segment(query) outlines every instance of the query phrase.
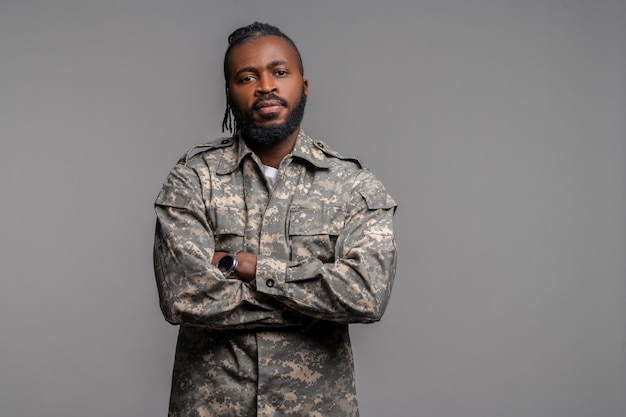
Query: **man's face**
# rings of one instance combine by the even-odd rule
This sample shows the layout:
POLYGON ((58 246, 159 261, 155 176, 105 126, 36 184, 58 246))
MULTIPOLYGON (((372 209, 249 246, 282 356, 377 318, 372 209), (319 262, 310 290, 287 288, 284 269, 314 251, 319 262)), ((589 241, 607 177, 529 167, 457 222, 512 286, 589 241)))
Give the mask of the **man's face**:
POLYGON ((296 132, 302 119, 308 91, 308 82, 302 75, 297 54, 289 43, 282 38, 270 36, 252 40, 232 49, 228 60, 230 97, 235 119, 245 139, 259 145, 271 145, 281 142, 296 132))

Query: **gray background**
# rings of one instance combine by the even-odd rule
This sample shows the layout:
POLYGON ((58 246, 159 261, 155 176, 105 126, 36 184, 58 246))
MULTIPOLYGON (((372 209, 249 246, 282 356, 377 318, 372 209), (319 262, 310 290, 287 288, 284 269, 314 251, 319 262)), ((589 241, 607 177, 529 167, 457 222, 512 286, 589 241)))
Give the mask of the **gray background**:
POLYGON ((626 2, 606 0, 542 0, 296 1, 0 0, 0 176, 1 180, 0 413, 2 417, 149 417, 166 415, 176 330, 160 317, 151 264, 154 199, 169 169, 189 146, 219 136, 224 104, 221 64, 229 32, 256 19, 278 25, 299 44, 312 90, 303 128, 346 154, 359 157, 380 176, 400 205, 396 225, 401 260, 390 306, 381 323, 352 327, 362 416, 625 417, 626 411, 626 2))

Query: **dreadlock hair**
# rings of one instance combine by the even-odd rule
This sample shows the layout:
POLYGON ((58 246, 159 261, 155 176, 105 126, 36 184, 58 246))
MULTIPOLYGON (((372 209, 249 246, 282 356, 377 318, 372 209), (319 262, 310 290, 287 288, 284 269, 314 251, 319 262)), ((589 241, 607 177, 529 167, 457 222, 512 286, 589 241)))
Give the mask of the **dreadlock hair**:
POLYGON ((231 51, 236 47, 240 45, 259 38, 272 36, 281 38, 287 41, 296 53, 298 60, 299 71, 303 74, 303 65, 301 56, 298 49, 293 41, 277 27, 264 23, 255 22, 247 26, 242 27, 234 31, 228 38, 229 45, 225 54, 224 61, 225 92, 226 94, 226 109, 222 125, 222 131, 228 130, 232 133, 237 131, 238 126, 236 121, 233 117, 229 86, 230 86, 228 68, 228 61, 231 51))

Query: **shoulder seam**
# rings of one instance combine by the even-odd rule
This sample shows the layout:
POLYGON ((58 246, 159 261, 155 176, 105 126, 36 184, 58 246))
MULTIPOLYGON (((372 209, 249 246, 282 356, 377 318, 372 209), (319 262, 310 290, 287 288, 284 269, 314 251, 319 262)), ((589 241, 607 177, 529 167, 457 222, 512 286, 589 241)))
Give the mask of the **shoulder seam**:
POLYGON ((180 164, 186 164, 190 158, 198 154, 215 149, 223 148, 233 145, 234 141, 232 137, 221 137, 207 143, 201 144, 196 145, 187 150, 180 158, 178 162, 180 164))
POLYGON ((329 146, 323 141, 313 139, 312 141, 315 147, 316 147, 325 154, 338 159, 346 161, 350 161, 356 163, 360 168, 364 168, 364 164, 357 158, 353 157, 347 157, 341 154, 340 152, 329 146))

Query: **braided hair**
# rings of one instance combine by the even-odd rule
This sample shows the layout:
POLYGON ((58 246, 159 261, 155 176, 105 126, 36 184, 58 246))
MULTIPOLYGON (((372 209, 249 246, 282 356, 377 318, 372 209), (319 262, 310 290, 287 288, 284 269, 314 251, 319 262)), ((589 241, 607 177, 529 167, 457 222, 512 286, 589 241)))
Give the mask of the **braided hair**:
POLYGON ((228 68, 228 60, 233 49, 238 46, 245 43, 259 38, 272 36, 281 38, 287 41, 297 55, 299 70, 303 75, 303 65, 301 56, 294 42, 277 27, 264 23, 255 22, 247 26, 242 27, 234 31, 228 38, 229 45, 225 54, 224 61, 225 92, 226 94, 226 109, 222 125, 222 131, 228 130, 232 133, 237 131, 237 123, 233 116, 229 85, 230 87, 228 68))

